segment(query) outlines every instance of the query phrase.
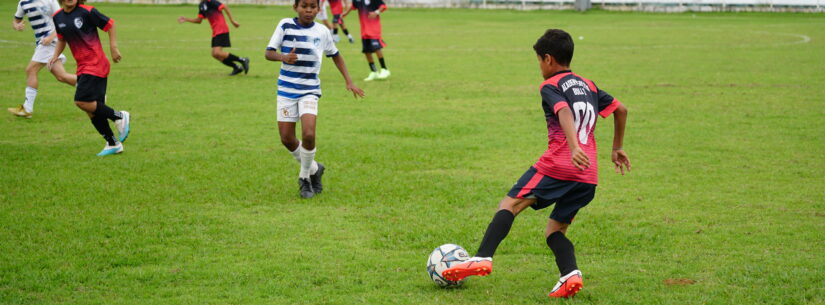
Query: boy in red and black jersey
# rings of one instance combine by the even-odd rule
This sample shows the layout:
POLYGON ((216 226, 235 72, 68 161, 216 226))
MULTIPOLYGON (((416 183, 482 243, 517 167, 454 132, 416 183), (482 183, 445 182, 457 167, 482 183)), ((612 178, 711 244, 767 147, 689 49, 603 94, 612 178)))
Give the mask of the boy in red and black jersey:
POLYGON ((222 50, 223 47, 231 47, 229 33, 229 29, 223 15, 225 11, 234 27, 238 28, 241 25, 235 21, 228 7, 224 4, 216 0, 204 0, 199 3, 199 12, 197 18, 187 18, 183 16, 177 18, 179 23, 189 22, 200 24, 203 19, 208 19, 213 32, 211 45, 213 58, 234 69, 230 74, 233 76, 243 72, 248 74, 249 68, 249 58, 245 57, 240 57, 222 50), (236 65, 235 61, 241 65, 236 65))
POLYGON ((572 242, 565 235, 577 212, 594 198, 597 182, 597 152, 594 132, 597 114, 603 117, 614 115, 614 131, 613 148, 611 157, 617 173, 623 174, 630 169, 630 162, 622 147, 628 109, 609 94, 601 90, 591 81, 572 72, 569 67, 573 56, 574 44, 569 34, 561 30, 550 29, 533 45, 545 81, 539 86, 548 134, 548 148, 535 164, 525 172, 499 204, 499 209, 487 229, 476 255, 468 261, 445 270, 442 274, 447 280, 456 281, 472 275, 487 275, 492 272, 492 257, 501 241, 507 236, 516 215, 528 207, 538 210, 554 205, 545 231, 546 243, 554 254, 561 278, 550 292, 549 297, 572 297, 583 287, 582 275, 577 266, 572 242))
POLYGON ((75 97, 75 104, 87 113, 98 132, 103 136, 107 143, 98 156, 102 156, 120 153, 123 149, 122 142, 126 140, 129 133, 130 119, 130 114, 125 111, 116 112, 105 104, 106 100, 107 80, 110 70, 110 65, 108 59, 103 51, 97 30, 98 28, 108 33, 111 55, 116 64, 122 58, 117 46, 117 41, 115 31, 114 20, 107 17, 91 6, 84 5, 85 0, 62 0, 62 9, 56 12, 53 18, 56 29, 58 40, 55 52, 49 62, 51 66, 58 63, 60 55, 68 44, 77 63, 77 83, 75 97), (114 121, 119 132, 119 138, 115 138, 107 120, 114 121))
POLYGON ((349 42, 354 43, 353 39, 344 23, 342 16, 343 12, 343 7, 347 6, 346 0, 328 0, 331 12, 333 15, 333 38, 337 44, 339 40, 338 31, 339 27, 347 37, 349 42))
POLYGON ((358 10, 360 24, 361 28, 362 46, 362 51, 365 55, 370 67, 371 73, 363 80, 370 81, 377 79, 385 79, 389 77, 391 73, 386 66, 382 50, 386 45, 382 39, 381 32, 380 14, 387 10, 387 7, 383 0, 353 0, 352 5, 343 14, 343 18, 353 9, 358 10), (377 56, 381 66, 381 71, 377 70, 372 55, 374 52, 377 56))

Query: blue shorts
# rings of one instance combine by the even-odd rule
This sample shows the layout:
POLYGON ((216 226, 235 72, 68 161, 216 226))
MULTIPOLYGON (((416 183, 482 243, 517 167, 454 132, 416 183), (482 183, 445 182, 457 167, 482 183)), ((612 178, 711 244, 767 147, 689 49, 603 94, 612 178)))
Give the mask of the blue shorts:
POLYGON ((551 205, 556 204, 549 217, 563 223, 571 223, 579 210, 587 205, 594 198, 596 185, 582 182, 558 180, 538 173, 536 167, 530 167, 521 177, 508 193, 507 196, 514 198, 535 198, 537 202, 530 207, 536 210, 543 209, 551 205))

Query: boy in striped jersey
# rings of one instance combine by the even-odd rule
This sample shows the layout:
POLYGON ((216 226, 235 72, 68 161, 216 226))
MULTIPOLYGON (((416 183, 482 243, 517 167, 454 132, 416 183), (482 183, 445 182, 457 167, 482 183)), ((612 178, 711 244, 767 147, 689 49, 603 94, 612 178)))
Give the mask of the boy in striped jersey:
POLYGON ((315 131, 318 101, 321 96, 320 80, 318 76, 321 70, 322 55, 330 56, 345 80, 347 90, 352 92, 355 97, 363 97, 365 92, 353 84, 343 58, 338 52, 328 28, 313 21, 319 11, 319 0, 295 0, 293 8, 298 14, 298 18, 285 18, 279 22, 267 47, 265 55, 266 59, 272 61, 282 61, 282 65, 278 79, 277 114, 278 125, 281 142, 300 164, 299 187, 301 197, 310 198, 322 192, 321 179, 325 169, 323 165, 315 161, 315 131), (300 119, 302 129, 302 142, 295 137, 296 122, 300 119))
POLYGON ((464 263, 456 265, 441 273, 447 280, 456 281, 472 275, 485 276, 492 272, 492 257, 500 242, 507 236, 516 215, 528 207, 538 210, 554 205, 545 232, 546 243, 553 253, 560 272, 560 278, 548 296, 552 298, 566 298, 574 296, 583 286, 582 275, 577 266, 572 242, 565 236, 568 227, 579 210, 585 206, 594 198, 597 181, 596 143, 594 133, 597 114, 603 117, 614 115, 614 133, 612 157, 616 172, 624 175, 625 170, 630 170, 630 161, 622 148, 627 114, 627 110, 619 101, 600 89, 591 81, 575 74, 569 68, 574 48, 573 40, 567 32, 551 28, 533 45, 544 80, 540 87, 542 106, 548 131, 548 148, 535 164, 527 170, 499 204, 499 209, 488 226, 476 255, 464 263))
MULTIPOLYGON (((56 44, 56 33, 51 16, 61 8, 56 0, 21 0, 18 4, 13 23, 13 28, 18 31, 22 31, 25 24, 23 20, 24 15, 27 17, 35 34, 36 45, 34 54, 26 69, 27 85, 25 92, 25 102, 19 106, 6 109, 18 117, 32 118, 33 108, 37 93, 39 82, 36 74, 46 65, 54 53, 56 44)), ((63 54, 59 54, 60 61, 51 67, 50 71, 57 80, 72 86, 76 85, 77 77, 66 72, 63 66, 66 58, 63 54)))

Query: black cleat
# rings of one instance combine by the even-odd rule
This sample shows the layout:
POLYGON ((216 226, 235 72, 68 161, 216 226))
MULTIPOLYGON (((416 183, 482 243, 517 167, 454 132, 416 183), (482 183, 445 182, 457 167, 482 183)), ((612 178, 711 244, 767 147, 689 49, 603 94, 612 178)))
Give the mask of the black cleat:
POLYGON ((239 74, 244 71, 243 68, 237 67, 237 65, 229 75, 230 76, 234 76, 239 74))
POLYGON ((319 162, 318 163, 317 162, 318 168, 315 174, 311 175, 310 174, 310 178, 311 184, 313 189, 316 194, 320 194, 322 192, 323 188, 321 180, 324 173, 325 167, 319 162))
POLYGON ((310 198, 314 197, 315 194, 312 188, 312 183, 311 185, 310 179, 300 178, 299 177, 300 195, 303 198, 310 198))
POLYGON ((245 57, 241 58, 240 58, 243 68, 244 74, 248 74, 249 68, 249 62, 250 62, 249 58, 245 57))

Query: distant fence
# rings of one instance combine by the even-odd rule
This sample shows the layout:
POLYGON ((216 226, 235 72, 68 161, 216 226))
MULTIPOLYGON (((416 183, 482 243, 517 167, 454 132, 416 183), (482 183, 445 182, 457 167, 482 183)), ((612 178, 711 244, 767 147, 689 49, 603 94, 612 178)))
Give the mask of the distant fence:
MULTIPOLYGON (((624 10, 662 12, 676 12, 697 11, 702 12, 725 11, 757 11, 780 12, 784 11, 825 13, 825 0, 591 0, 593 7, 608 10, 624 10)), ((575 0, 384 0, 392 7, 461 8, 500 9, 534 10, 538 9, 557 10, 574 9, 575 0)), ((104 2, 146 4, 197 4, 201 0, 90 0, 90 2, 104 2)), ((235 4, 268 5, 292 5, 293 0, 223 0, 224 3, 235 4)))

